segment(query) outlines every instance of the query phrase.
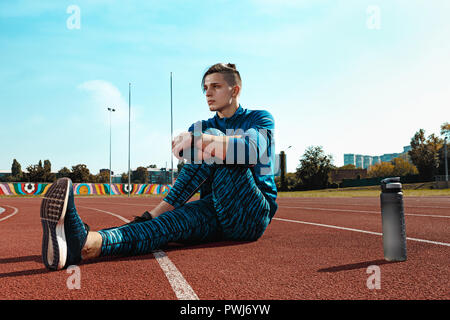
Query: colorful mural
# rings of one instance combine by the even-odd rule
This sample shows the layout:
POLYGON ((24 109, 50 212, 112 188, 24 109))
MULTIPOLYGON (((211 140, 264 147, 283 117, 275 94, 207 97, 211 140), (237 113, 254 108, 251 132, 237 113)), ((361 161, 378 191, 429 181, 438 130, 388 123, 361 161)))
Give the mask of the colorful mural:
MULTIPOLYGON (((44 195, 52 183, 0 183, 0 195, 44 195)), ((74 183, 73 186, 75 195, 110 195, 110 184, 90 183, 74 183)), ((148 184, 130 184, 130 194, 135 195, 143 195, 147 194, 164 195, 168 193, 171 187, 170 185, 148 184)), ((127 195, 129 184, 111 184, 111 195, 127 195)))

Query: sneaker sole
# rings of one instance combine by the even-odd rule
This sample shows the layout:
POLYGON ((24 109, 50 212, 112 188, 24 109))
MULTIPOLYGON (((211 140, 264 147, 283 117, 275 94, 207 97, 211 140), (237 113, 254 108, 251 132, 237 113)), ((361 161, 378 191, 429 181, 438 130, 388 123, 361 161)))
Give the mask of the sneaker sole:
POLYGON ((67 257, 67 246, 64 228, 64 221, 67 205, 69 192, 70 180, 66 178, 62 178, 52 184, 45 195, 41 204, 40 214, 43 231, 42 252, 43 262, 48 269, 55 270, 62 269, 65 265, 67 257))

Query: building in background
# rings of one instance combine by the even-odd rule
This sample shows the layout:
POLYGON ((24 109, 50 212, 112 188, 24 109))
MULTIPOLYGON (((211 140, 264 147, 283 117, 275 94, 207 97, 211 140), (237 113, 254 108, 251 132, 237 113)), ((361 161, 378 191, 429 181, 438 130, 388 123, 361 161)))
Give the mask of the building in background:
POLYGON ((355 163, 352 163, 358 168, 363 168, 363 155, 357 154, 355 157, 355 163))
POLYGON ((355 154, 344 154, 344 165, 349 164, 353 164, 354 166, 356 162, 355 158, 355 154))
POLYGON ((368 169, 332 169, 330 173, 330 178, 333 183, 342 183, 343 179, 364 179, 368 177, 367 170, 368 169))
POLYGON ((408 153, 411 149, 410 145, 403 147, 403 153, 393 153, 385 154, 378 156, 373 156, 357 154, 344 154, 344 165, 351 164, 356 166, 354 167, 366 169, 375 164, 383 162, 390 162, 395 158, 400 157, 407 161, 411 162, 408 153))
MULTIPOLYGON (((170 184, 171 176, 171 169, 161 168, 147 168, 148 174, 148 179, 147 183, 150 184, 170 184)), ((122 174, 116 174, 112 176, 112 183, 117 184, 129 183, 128 182, 128 180, 124 181, 122 181, 122 174)), ((178 171, 177 168, 174 168, 174 179, 176 179, 178 175, 178 171)), ((135 182, 131 181, 132 185, 135 182)), ((136 171, 132 170, 132 173, 136 171)))
MULTIPOLYGON (((148 183, 151 184, 171 184, 170 179, 171 181, 171 173, 172 173, 171 169, 165 168, 147 168, 148 174, 149 172, 148 183)), ((176 179, 178 175, 178 171, 175 167, 174 170, 174 179, 176 179)))
POLYGON ((118 184, 122 183, 121 175, 113 175, 111 178, 111 182, 114 184, 118 184))
POLYGON ((0 178, 6 177, 11 175, 11 173, 12 175, 11 170, 0 170, 0 178))

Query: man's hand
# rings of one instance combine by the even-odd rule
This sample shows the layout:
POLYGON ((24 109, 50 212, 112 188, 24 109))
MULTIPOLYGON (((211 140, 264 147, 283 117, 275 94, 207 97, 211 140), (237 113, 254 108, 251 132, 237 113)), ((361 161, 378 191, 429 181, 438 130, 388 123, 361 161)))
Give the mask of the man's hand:
POLYGON ((181 160, 187 157, 185 153, 182 158, 179 154, 181 150, 191 150, 192 144, 192 139, 194 139, 193 144, 194 148, 193 150, 194 154, 194 158, 196 161, 207 160, 214 158, 222 160, 225 160, 228 139, 233 138, 239 138, 243 137, 238 135, 234 136, 219 136, 204 134, 200 137, 193 137, 190 132, 181 132, 172 142, 172 151, 177 159, 181 160))
POLYGON ((202 160, 207 158, 208 154, 203 152, 202 149, 203 145, 202 144, 202 137, 196 137, 194 138, 190 132, 183 132, 176 137, 172 142, 172 151, 176 158, 180 160, 188 156, 186 151, 189 150, 189 154, 194 151, 194 160, 202 160), (183 156, 179 156, 181 151, 183 151, 183 156), (192 151, 192 146, 194 147, 192 151))

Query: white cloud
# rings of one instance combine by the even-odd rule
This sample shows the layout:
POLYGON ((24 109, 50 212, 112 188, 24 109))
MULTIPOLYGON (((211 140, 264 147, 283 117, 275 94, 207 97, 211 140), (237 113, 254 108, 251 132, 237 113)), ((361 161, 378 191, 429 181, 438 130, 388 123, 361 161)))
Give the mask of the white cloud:
MULTIPOLYGON (((111 120, 112 124, 121 126, 128 125, 129 109, 128 97, 125 98, 119 89, 110 82, 102 80, 90 80, 79 85, 78 88, 82 90, 90 93, 89 108, 94 112, 94 116, 98 119, 102 119, 101 122, 109 124, 109 113, 108 108, 112 108, 116 111, 111 114, 111 120)), ((131 121, 135 120, 135 110, 133 110, 131 121)), ((128 90, 128 87, 123 89, 128 90)))
MULTIPOLYGON (((109 142, 109 117, 108 106, 117 109, 112 115, 112 161, 113 171, 117 173, 126 172, 128 167, 128 86, 121 90, 113 84, 107 81, 101 80, 91 80, 82 83, 77 87, 84 92, 89 93, 87 101, 87 106, 83 106, 84 113, 77 116, 78 121, 90 121, 92 126, 96 127, 99 136, 94 136, 91 138, 101 141, 101 150, 92 150, 93 154, 98 152, 104 153, 108 150, 109 142), (126 90, 125 94, 121 93, 126 90)), ((139 166, 147 166, 151 164, 156 164, 159 168, 166 165, 170 166, 170 129, 160 132, 153 124, 154 110, 133 103, 133 87, 131 87, 131 141, 130 145, 131 169, 134 169, 139 166)), ((182 131, 175 128, 174 135, 182 131)), ((93 171, 100 169, 92 166, 93 171)), ((88 132, 93 133, 93 128, 88 132)), ((174 165, 176 168, 176 163, 175 159, 174 165)))

